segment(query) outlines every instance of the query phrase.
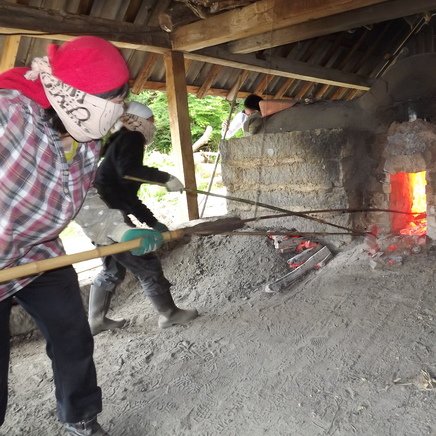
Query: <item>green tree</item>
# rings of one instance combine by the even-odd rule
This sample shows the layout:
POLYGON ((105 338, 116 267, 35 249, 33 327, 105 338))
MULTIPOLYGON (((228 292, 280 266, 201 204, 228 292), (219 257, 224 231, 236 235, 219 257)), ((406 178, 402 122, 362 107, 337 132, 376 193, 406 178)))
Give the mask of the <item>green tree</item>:
MULTIPOLYGON (((212 151, 217 151, 221 135, 221 128, 222 122, 228 118, 231 106, 228 101, 220 97, 206 96, 202 100, 191 94, 188 94, 188 103, 190 118, 190 126, 193 143, 202 136, 207 126, 210 125, 213 129, 211 138, 207 148, 212 151)), ((158 91, 145 91, 137 95, 131 93, 128 99, 148 105, 152 110, 155 116, 156 132, 154 142, 150 145, 150 149, 154 149, 164 153, 169 153, 172 147, 171 142, 168 108, 168 103, 166 93, 158 91)), ((240 109, 235 108, 234 114, 240 109)))

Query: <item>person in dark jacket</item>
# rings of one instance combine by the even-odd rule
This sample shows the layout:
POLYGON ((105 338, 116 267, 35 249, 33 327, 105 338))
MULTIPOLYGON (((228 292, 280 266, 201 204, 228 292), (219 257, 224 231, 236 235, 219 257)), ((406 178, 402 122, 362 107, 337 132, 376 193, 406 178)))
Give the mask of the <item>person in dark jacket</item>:
MULTIPOLYGON (((110 137, 104 152, 104 157, 97 170, 95 185, 100 196, 110 208, 122 210, 127 223, 132 223, 128 215, 133 215, 138 221, 160 232, 169 230, 166 225, 158 221, 150 210, 138 197, 137 192, 142 183, 125 179, 125 175, 145 180, 150 183, 164 185, 169 192, 181 191, 184 187, 178 179, 166 172, 143 165, 144 149, 152 141, 155 129, 153 114, 148 107, 136 102, 130 102, 125 113, 120 120, 122 127, 110 137)), ((134 256, 129 252, 103 257, 103 268, 93 281, 90 292, 88 316, 92 334, 95 335, 103 331, 123 327, 125 320, 113 320, 106 317, 114 291, 123 280, 127 269, 138 279, 144 292, 159 315, 158 325, 163 328, 176 324, 184 324, 198 316, 196 309, 186 310, 178 308, 175 304, 170 291, 171 283, 165 278, 160 261, 156 254, 150 253, 144 256, 134 256)))

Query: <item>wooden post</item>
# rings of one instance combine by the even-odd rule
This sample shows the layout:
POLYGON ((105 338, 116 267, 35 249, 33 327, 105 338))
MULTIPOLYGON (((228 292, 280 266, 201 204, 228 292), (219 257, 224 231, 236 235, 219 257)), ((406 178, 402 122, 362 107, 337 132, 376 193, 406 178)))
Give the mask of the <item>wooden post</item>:
POLYGON ((0 57, 0 73, 1 73, 9 69, 14 67, 14 65, 18 50, 21 38, 20 36, 12 35, 10 36, 6 36, 5 38, 3 51, 0 57))
MULTIPOLYGON (((181 159, 181 164, 179 163, 179 167, 183 172, 184 182, 186 188, 196 190, 195 168, 192 149, 192 141, 190 127, 190 121, 187 96, 187 89, 184 62, 184 57, 182 53, 170 51, 164 54, 164 58, 166 71, 166 82, 169 111, 170 128, 173 148, 175 152, 181 159)), ((199 218, 197 194, 190 192, 186 194, 188 212, 188 216, 190 220, 199 218)))

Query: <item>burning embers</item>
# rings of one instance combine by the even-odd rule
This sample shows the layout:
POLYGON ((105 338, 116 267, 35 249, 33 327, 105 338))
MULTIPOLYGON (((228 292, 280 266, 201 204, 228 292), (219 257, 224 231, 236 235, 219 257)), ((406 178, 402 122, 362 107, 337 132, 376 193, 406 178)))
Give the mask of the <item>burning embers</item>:
POLYGON ((403 211, 411 214, 390 214, 390 232, 394 234, 417 236, 427 235, 431 240, 436 240, 436 124, 419 119, 412 121, 392 124, 389 129, 384 143, 383 158, 384 158, 383 171, 387 176, 384 183, 383 192, 388 195, 386 204, 389 209, 403 211))
POLYGON ((427 220, 426 171, 419 172, 399 172, 389 175, 390 187, 389 207, 391 211, 390 233, 386 235, 381 234, 378 228, 374 225, 365 239, 366 245, 366 250, 370 256, 370 265, 374 269, 386 266, 400 266, 409 255, 421 252, 426 244, 427 220))
POLYGON ((426 235, 427 227, 427 218, 426 211, 427 207, 426 192, 426 171, 420 171, 422 172, 412 173, 401 172, 390 175, 390 180, 391 188, 389 209, 406 213, 392 213, 391 222, 391 229, 392 233, 404 235, 415 235, 419 236, 426 235))
POLYGON ((427 242, 436 239, 436 125, 426 121, 417 119, 401 123, 393 123, 388 130, 382 151, 383 163, 383 171, 386 177, 383 182, 381 201, 391 212, 378 220, 366 238, 366 250, 370 256, 370 263, 373 268, 388 266, 400 265, 410 255, 423 251, 426 247, 427 242))

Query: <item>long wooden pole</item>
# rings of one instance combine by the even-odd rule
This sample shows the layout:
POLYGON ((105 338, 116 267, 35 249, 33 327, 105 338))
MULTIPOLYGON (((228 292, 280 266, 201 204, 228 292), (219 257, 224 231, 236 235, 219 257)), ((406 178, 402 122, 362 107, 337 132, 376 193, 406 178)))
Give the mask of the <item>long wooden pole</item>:
MULTIPOLYGON (((115 254, 139 248, 141 244, 141 239, 139 238, 130 241, 103 246, 98 247, 94 249, 73 254, 60 256, 53 258, 37 261, 22 265, 1 270, 0 273, 0 283, 23 277, 34 275, 42 272, 59 268, 69 265, 97 258, 115 254)), ((166 243, 172 240, 179 239, 185 235, 186 231, 181 229, 173 231, 163 232, 162 237, 166 243)))

